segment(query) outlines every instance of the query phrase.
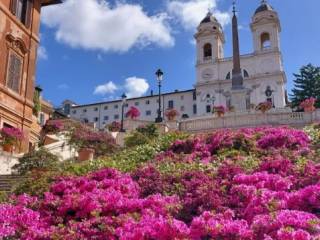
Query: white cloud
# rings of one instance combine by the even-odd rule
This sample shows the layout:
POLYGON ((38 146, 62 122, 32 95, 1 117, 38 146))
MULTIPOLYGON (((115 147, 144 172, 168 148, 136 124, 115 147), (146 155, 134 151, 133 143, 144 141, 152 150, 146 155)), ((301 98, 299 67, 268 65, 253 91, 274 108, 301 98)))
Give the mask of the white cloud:
POLYGON ((209 7, 213 12, 214 16, 218 19, 222 26, 224 26, 229 23, 231 18, 229 12, 222 12, 217 9, 217 0, 190 0, 186 1, 182 0, 173 0, 168 2, 167 7, 169 13, 176 17, 185 29, 190 30, 194 30, 198 26, 201 21, 207 14, 209 7))
POLYGON ((42 16, 42 22, 49 27, 56 29, 56 39, 73 47, 80 47, 86 49, 98 49, 107 52, 107 51, 124 52, 135 46, 145 46, 151 44, 155 44, 164 47, 169 47, 174 45, 174 40, 171 35, 171 31, 167 23, 167 15, 164 13, 152 16, 148 16, 139 4, 119 3, 112 7, 107 1, 97 0, 66 0, 63 4, 52 6, 43 9, 42 16))
POLYGON ((48 58, 48 56, 46 48, 42 46, 39 46, 37 52, 37 57, 42 60, 47 60, 48 58))
POLYGON ((118 87, 111 81, 108 82, 108 83, 101 85, 99 85, 95 88, 94 93, 95 94, 103 95, 108 94, 113 94, 117 89, 118 91, 118 87))
POLYGON ((146 79, 134 77, 130 77, 125 80, 125 84, 124 87, 128 98, 136 97, 140 97, 145 94, 148 90, 149 89, 149 85, 146 79))

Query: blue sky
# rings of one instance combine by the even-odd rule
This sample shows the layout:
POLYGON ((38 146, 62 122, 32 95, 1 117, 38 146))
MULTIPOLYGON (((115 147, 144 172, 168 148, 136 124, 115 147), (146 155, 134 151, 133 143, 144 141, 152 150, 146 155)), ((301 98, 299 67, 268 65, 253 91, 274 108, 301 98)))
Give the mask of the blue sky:
MULTIPOLYGON (((70 99, 81 104, 118 98, 124 91, 130 96, 138 96, 149 93, 151 89, 156 90, 156 83, 154 73, 160 67, 165 73, 163 85, 164 91, 181 90, 192 88, 195 81, 195 48, 193 37, 197 23, 205 15, 209 5, 223 24, 226 37, 225 56, 231 56, 231 31, 228 14, 231 10, 231 0, 125 0, 120 1, 82 0, 68 0, 62 5, 43 9, 41 29, 41 44, 37 66, 37 83, 44 89, 43 96, 57 106, 65 99, 70 99)), ((281 41, 281 46, 288 83, 288 89, 292 88, 293 73, 297 72, 301 66, 310 63, 320 66, 320 35, 319 28, 320 20, 318 14, 320 7, 320 0, 268 0, 279 14, 282 26, 281 41)), ((252 52, 252 37, 249 25, 254 11, 260 5, 260 0, 240 0, 238 4, 240 32, 240 46, 242 54, 252 52)))

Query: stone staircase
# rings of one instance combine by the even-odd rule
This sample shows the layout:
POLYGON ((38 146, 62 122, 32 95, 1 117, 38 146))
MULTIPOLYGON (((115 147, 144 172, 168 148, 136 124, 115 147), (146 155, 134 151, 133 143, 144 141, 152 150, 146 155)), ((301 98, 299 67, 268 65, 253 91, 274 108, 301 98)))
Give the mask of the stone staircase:
POLYGON ((25 178, 23 176, 17 175, 0 175, 0 192, 8 192, 12 191, 13 186, 19 182, 23 181, 25 178))

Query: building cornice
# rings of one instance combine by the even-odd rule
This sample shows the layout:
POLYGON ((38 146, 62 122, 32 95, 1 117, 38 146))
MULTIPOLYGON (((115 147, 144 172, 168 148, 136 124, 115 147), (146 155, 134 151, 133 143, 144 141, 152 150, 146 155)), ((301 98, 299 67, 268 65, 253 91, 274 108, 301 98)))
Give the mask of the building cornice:
POLYGON ((31 36, 32 39, 38 43, 40 42, 40 38, 29 29, 14 16, 9 10, 0 2, 0 11, 3 11, 7 17, 23 31, 26 35, 31 36))
MULTIPOLYGON (((109 101, 99 102, 95 103, 87 104, 73 106, 70 108, 75 109, 83 107, 87 107, 91 106, 100 105, 116 103, 120 103, 123 101, 121 100, 115 100, 113 101, 109 101)), ((193 90, 195 89, 188 89, 190 90, 177 91, 165 93, 161 94, 162 97, 170 95, 186 93, 195 91, 193 90)), ((127 101, 132 101, 137 100, 146 99, 154 97, 154 98, 158 98, 158 95, 156 94, 152 95, 150 95, 141 97, 133 98, 128 98, 127 101)))
MULTIPOLYGON (((284 71, 279 71, 275 72, 266 74, 256 74, 244 79, 244 84, 248 82, 253 82, 257 80, 258 79, 274 77, 282 76, 284 80, 284 83, 286 83, 286 76, 284 71)), ((231 85, 232 81, 231 79, 224 79, 222 80, 213 80, 205 82, 201 82, 194 85, 195 88, 199 87, 217 85, 227 85, 225 84, 231 85)))

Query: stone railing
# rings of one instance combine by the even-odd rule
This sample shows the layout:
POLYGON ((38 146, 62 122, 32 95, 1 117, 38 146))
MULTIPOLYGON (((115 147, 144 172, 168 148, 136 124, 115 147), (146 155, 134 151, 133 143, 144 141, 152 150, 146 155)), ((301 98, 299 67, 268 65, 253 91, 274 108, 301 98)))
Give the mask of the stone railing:
POLYGON ((24 155, 22 154, 10 153, 4 152, 0 150, 0 175, 10 175, 14 173, 12 169, 13 166, 18 163, 18 159, 22 157, 24 155))
POLYGON ((275 125, 273 126, 286 125, 296 127, 302 127, 304 126, 320 120, 320 109, 316 110, 318 111, 312 113, 302 112, 269 112, 264 114, 260 113, 252 113, 248 112, 244 113, 234 113, 228 114, 223 117, 219 117, 213 116, 193 119, 181 121, 179 127, 180 131, 200 132, 212 129, 231 128, 253 127, 267 125, 275 125))

